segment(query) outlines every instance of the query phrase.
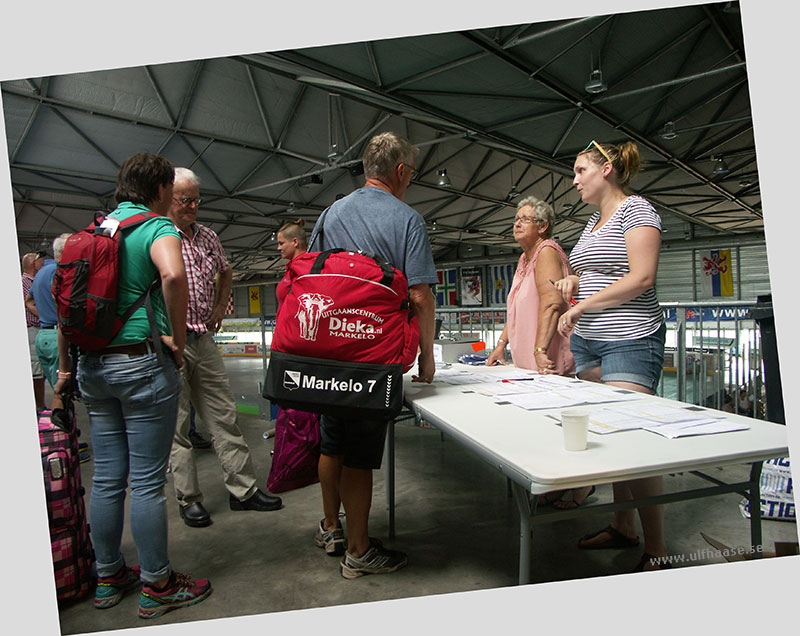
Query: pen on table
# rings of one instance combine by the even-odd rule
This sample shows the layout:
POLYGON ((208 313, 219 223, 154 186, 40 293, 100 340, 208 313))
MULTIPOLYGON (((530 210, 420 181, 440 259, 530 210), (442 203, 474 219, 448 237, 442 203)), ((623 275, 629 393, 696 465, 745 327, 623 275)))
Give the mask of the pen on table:
MULTIPOLYGON (((578 304, 578 303, 574 298, 570 297, 569 302, 570 304, 574 306, 578 304)), ((549 279, 551 283, 555 286, 556 286, 556 282, 551 279, 549 279)))
POLYGON ((501 382, 506 383, 510 382, 529 381, 533 381, 536 379, 534 378, 518 378, 516 379, 502 379, 501 382))

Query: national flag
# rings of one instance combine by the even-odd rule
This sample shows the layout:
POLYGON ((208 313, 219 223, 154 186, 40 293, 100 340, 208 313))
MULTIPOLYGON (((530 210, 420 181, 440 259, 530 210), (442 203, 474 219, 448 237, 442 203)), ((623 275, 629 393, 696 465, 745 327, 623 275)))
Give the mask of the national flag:
POLYGON ((718 297, 733 296, 733 285, 731 249, 723 250, 707 250, 700 253, 702 258, 701 285, 703 296, 708 297, 718 297))
POLYGON ((456 269, 449 269, 445 270, 437 270, 436 299, 438 307, 451 306, 455 306, 457 303, 456 269))
POLYGON ((510 290, 516 268, 516 264, 505 264, 501 265, 494 265, 490 267, 490 275, 491 279, 490 296, 489 300, 491 305, 505 305, 507 300, 508 293, 510 290))

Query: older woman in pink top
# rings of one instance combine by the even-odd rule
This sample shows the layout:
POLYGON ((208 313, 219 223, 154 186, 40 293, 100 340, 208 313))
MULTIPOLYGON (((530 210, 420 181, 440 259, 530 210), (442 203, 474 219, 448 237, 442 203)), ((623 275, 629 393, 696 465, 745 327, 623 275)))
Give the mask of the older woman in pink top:
MULTIPOLYGON (((575 366, 568 339, 557 333, 558 316, 568 308, 552 282, 572 273, 565 251, 551 238, 555 217, 552 206, 534 197, 527 197, 519 202, 514 222, 514 237, 523 249, 507 300, 507 321, 497 345, 487 360, 486 365, 505 364, 505 346, 510 346, 515 366, 546 374, 575 375, 575 366)), ((583 489, 552 492, 539 497, 539 505, 551 503, 558 508, 574 508, 581 504, 590 493, 583 489)))

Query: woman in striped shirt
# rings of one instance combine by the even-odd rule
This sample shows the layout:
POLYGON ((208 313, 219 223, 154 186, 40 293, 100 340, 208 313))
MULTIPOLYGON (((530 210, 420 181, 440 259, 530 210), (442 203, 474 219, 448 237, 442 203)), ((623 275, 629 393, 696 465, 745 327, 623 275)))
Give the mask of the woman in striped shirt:
MULTIPOLYGON (((628 184, 640 167, 638 148, 631 141, 618 145, 592 143, 575 158, 573 182, 585 203, 598 206, 570 255, 570 264, 576 274, 557 281, 556 285, 565 300, 573 298, 578 302, 560 317, 558 329, 563 336, 571 334, 570 347, 575 359, 578 377, 653 395, 663 366, 665 326, 654 288, 661 242, 661 221, 653 206, 642 197, 628 193, 628 184)), ((634 547, 639 544, 633 509, 617 511, 612 525, 580 539, 579 548, 586 549, 634 547)), ((644 537, 644 553, 634 571, 669 567, 652 562, 652 558, 667 556, 663 528, 663 506, 644 506, 638 509, 644 537)), ((652 477, 613 484, 615 503, 657 495, 663 492, 662 477, 652 477)))

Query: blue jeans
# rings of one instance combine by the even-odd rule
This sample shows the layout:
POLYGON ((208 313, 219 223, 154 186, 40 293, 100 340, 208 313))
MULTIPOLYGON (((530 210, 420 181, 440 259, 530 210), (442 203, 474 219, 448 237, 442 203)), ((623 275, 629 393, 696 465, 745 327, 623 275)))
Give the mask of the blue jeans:
POLYGON ((120 549, 124 518, 124 504, 128 479, 130 474, 130 525, 137 550, 142 581, 157 582, 172 572, 167 551, 167 527, 165 494, 166 472, 176 423, 180 385, 177 367, 168 358, 164 367, 159 365, 155 353, 133 357, 126 354, 98 355, 81 355, 78 370, 78 380, 90 418, 92 447, 94 455, 94 472, 90 506, 91 534, 97 561, 97 576, 112 576, 126 563, 120 549))

